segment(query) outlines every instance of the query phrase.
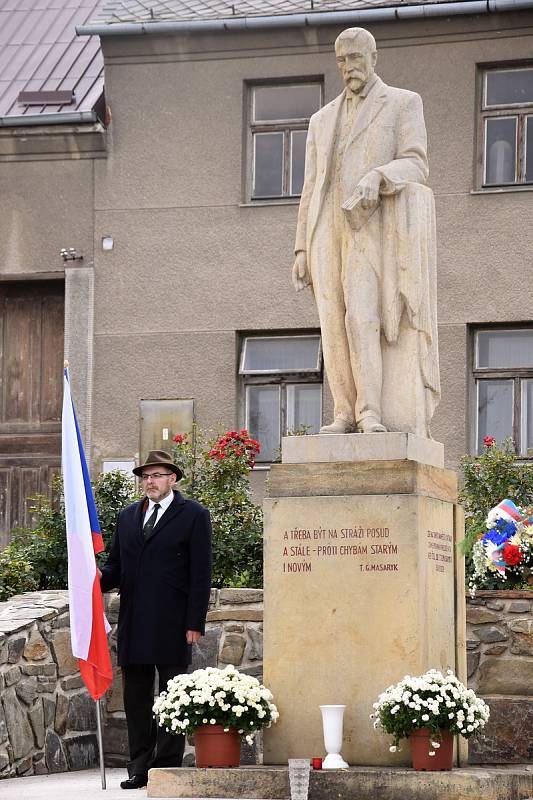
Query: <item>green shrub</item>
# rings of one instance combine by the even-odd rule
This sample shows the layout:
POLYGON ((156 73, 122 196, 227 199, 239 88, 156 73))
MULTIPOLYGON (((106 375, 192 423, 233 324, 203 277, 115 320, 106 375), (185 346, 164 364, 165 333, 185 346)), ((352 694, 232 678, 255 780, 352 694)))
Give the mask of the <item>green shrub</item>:
POLYGON ((115 530, 116 522, 119 512, 128 505, 140 499, 141 495, 137 489, 135 479, 120 470, 113 470, 99 475, 93 483, 93 488, 100 526, 104 541, 106 550, 98 556, 99 563, 103 563, 107 557, 115 530))
POLYGON ((179 435, 174 438, 173 456, 175 462, 182 470, 184 475, 180 487, 187 496, 197 500, 210 510, 213 529, 213 587, 262 587, 263 522, 261 509, 252 502, 248 476, 259 450, 259 444, 251 438, 246 430, 230 431, 219 437, 207 440, 204 435, 195 429, 192 436, 179 435))
POLYGON ((59 589, 67 587, 67 559, 64 510, 61 496, 62 486, 61 476, 55 476, 52 486, 52 501, 43 494, 30 498, 33 504, 30 508, 34 521, 34 528, 19 528, 14 531, 12 541, 4 553, 11 553, 14 558, 20 557, 29 563, 38 589, 59 589))
MULTIPOLYGON (((14 531, 12 541, 1 554, 0 569, 0 589, 3 593, 2 600, 18 592, 49 589, 62 589, 67 587, 68 568, 65 519, 61 477, 57 476, 52 483, 52 500, 42 495, 30 498, 33 502, 31 509, 34 520, 34 528, 20 528, 14 531), (15 575, 19 576, 18 584, 13 580, 15 575)), ((107 551, 113 534, 116 518, 120 509, 139 498, 133 478, 116 469, 112 472, 100 474, 93 484, 95 499, 101 528, 107 551)), ((97 556, 100 563, 107 557, 105 552, 97 556)))
MULTIPOLYGON (((513 442, 508 438, 498 445, 492 437, 486 437, 482 454, 478 456, 466 456, 461 459, 463 475, 463 484, 459 497, 465 511, 465 539, 463 545, 466 563, 467 587, 473 574, 472 549, 481 534, 486 531, 485 520, 489 511, 505 498, 512 500, 519 507, 530 507, 533 503, 533 464, 520 461, 514 450, 513 442)), ((489 576, 482 586, 478 583, 480 589, 502 589, 502 581, 495 577, 489 576)))
POLYGON ((9 547, 0 553, 0 601, 4 601, 16 594, 23 592, 36 590, 38 586, 31 563, 19 554, 11 552, 9 547))

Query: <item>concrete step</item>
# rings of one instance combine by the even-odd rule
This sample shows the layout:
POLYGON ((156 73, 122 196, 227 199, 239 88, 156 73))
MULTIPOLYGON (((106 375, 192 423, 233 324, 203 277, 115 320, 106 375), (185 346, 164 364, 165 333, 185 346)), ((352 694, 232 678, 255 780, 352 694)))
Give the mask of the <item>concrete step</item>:
MULTIPOLYGON (((531 765, 518 765, 511 767, 474 767, 458 768, 448 772, 416 772, 412 769, 383 767, 351 767, 346 770, 310 771, 309 800, 530 800, 533 796, 533 769, 531 765)), ((290 796, 288 767, 252 766, 232 769, 171 768, 150 770, 147 796, 153 798, 216 798, 230 800, 287 800, 290 796)))

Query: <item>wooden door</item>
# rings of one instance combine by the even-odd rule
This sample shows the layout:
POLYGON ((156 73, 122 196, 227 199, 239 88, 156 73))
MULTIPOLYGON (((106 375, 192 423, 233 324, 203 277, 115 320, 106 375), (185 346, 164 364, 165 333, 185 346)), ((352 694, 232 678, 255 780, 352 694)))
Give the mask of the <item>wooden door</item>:
POLYGON ((64 321, 64 283, 57 281, 0 283, 0 548, 8 543, 12 528, 31 523, 28 498, 37 493, 49 495, 52 476, 60 470, 61 458, 61 421, 64 321))

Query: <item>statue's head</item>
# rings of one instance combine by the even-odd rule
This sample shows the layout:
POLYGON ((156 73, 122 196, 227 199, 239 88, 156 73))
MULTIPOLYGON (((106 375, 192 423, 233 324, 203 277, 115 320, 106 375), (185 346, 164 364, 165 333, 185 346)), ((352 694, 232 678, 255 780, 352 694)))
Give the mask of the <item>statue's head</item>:
POLYGON ((373 75, 377 57, 376 43, 374 37, 366 30, 362 28, 350 28, 343 31, 337 38, 335 42, 335 50, 337 63, 345 84, 349 91, 358 95, 373 75))

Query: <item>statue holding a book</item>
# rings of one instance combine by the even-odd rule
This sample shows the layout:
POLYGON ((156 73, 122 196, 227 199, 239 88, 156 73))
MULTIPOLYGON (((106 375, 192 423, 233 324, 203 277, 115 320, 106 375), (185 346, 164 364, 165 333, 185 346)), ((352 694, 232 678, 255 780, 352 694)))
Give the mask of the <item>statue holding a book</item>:
POLYGON ((334 402, 334 420, 321 428, 321 433, 405 431, 430 438, 430 422, 440 397, 436 308, 436 261, 434 197, 426 182, 428 175, 425 128, 421 98, 413 92, 387 86, 374 72, 377 57, 375 39, 365 29, 351 28, 340 34, 335 43, 337 62, 345 84, 344 92, 311 117, 307 139, 305 173, 297 226, 293 280, 296 290, 312 285, 320 320, 325 367, 334 402))

